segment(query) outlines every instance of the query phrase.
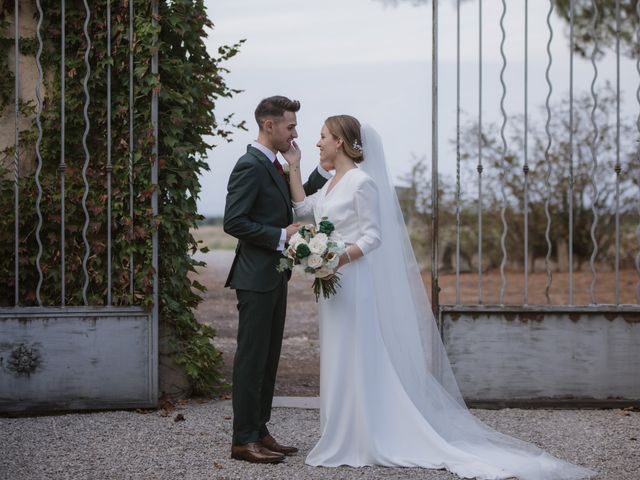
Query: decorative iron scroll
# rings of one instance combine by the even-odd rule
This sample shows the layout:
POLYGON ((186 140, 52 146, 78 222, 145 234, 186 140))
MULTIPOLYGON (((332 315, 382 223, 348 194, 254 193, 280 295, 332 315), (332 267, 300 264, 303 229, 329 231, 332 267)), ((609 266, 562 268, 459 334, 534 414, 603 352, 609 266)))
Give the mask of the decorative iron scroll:
POLYGON ((7 363, 7 368, 17 376, 28 376, 35 372, 41 363, 41 356, 38 350, 35 346, 29 346, 23 343, 21 343, 12 350, 7 363))

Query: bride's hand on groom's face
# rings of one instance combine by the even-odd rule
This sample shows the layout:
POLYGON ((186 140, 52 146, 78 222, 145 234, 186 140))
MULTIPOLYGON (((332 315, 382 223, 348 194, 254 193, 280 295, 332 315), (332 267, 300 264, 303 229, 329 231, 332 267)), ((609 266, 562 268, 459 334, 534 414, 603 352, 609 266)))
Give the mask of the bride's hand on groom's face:
POLYGON ((301 152, 296 142, 292 140, 290 147, 287 151, 282 153, 284 158, 290 166, 296 166, 300 164, 301 158, 301 152))

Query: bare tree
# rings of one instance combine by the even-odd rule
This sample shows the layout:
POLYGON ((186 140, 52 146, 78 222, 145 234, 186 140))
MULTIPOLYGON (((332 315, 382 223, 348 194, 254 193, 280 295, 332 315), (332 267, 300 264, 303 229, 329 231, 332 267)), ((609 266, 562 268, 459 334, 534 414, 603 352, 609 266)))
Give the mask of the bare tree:
MULTIPOLYGON (((529 265, 533 268, 535 259, 546 257, 548 250, 546 235, 547 222, 546 207, 550 216, 551 258, 557 260, 560 249, 567 249, 569 234, 569 182, 573 177, 573 252, 579 270, 590 257, 593 249, 591 234, 594 207, 598 218, 595 234, 599 252, 597 260, 610 262, 614 254, 616 197, 616 150, 615 93, 609 85, 600 94, 595 115, 598 133, 595 138, 591 121, 592 99, 586 94, 574 100, 573 147, 573 168, 571 168, 571 148, 568 110, 569 106, 566 100, 552 106, 548 138, 544 123, 529 121, 528 189, 529 195, 529 265), (594 173, 594 155, 597 165, 594 173)), ((503 187, 508 225, 507 249, 511 267, 522 266, 524 258, 524 120, 520 115, 508 118, 507 150, 505 155, 498 125, 483 126, 483 248, 485 269, 497 267, 502 261, 500 238, 502 231, 501 210, 503 206, 503 187)), ((632 266, 635 245, 636 206, 639 193, 640 163, 637 159, 637 134, 633 120, 627 120, 621 125, 620 142, 619 202, 622 233, 622 266, 632 266)), ((477 125, 469 122, 461 133, 461 182, 463 186, 459 205, 461 221, 461 253, 463 270, 469 268, 477 247, 477 125)), ((404 200, 405 210, 413 212, 409 217, 411 230, 422 234, 413 236, 414 244, 422 250, 428 249, 430 213, 430 174, 425 157, 414 160, 414 166, 405 180, 409 186, 404 200)), ((440 232, 443 269, 450 267, 456 240, 456 185, 453 178, 440 177, 440 232)))

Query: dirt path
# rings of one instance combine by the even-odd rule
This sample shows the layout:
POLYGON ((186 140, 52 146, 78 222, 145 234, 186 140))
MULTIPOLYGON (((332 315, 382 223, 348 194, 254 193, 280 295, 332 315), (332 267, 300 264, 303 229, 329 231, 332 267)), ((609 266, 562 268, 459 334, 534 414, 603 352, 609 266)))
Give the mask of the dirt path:
MULTIPOLYGON (((317 306, 309 283, 295 276, 289 284, 288 310, 282 351, 276 386, 276 396, 317 396, 319 392, 319 346, 318 339, 317 306)), ((224 361, 224 374, 227 380, 231 379, 232 365, 236 347, 237 321, 236 296, 234 291, 224 287, 224 283, 233 258, 233 251, 225 250, 213 250, 201 258, 209 264, 207 268, 201 269, 199 281, 207 286, 208 290, 196 314, 199 321, 212 326, 217 330, 218 335, 214 342, 217 348, 222 352, 224 361)))

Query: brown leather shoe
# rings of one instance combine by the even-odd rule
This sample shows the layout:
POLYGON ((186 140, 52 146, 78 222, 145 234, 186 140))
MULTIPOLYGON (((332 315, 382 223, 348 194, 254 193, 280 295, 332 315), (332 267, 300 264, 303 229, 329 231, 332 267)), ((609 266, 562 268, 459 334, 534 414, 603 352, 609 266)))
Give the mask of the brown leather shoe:
POLYGON ((284 454, 272 451, 266 448, 259 442, 252 442, 242 445, 232 445, 231 458, 238 460, 241 460, 253 463, 277 463, 284 460, 284 454))
POLYGON ((272 451, 280 453, 286 455, 292 455, 298 452, 298 448, 291 446, 287 446, 281 445, 269 434, 260 440, 263 446, 272 451))

